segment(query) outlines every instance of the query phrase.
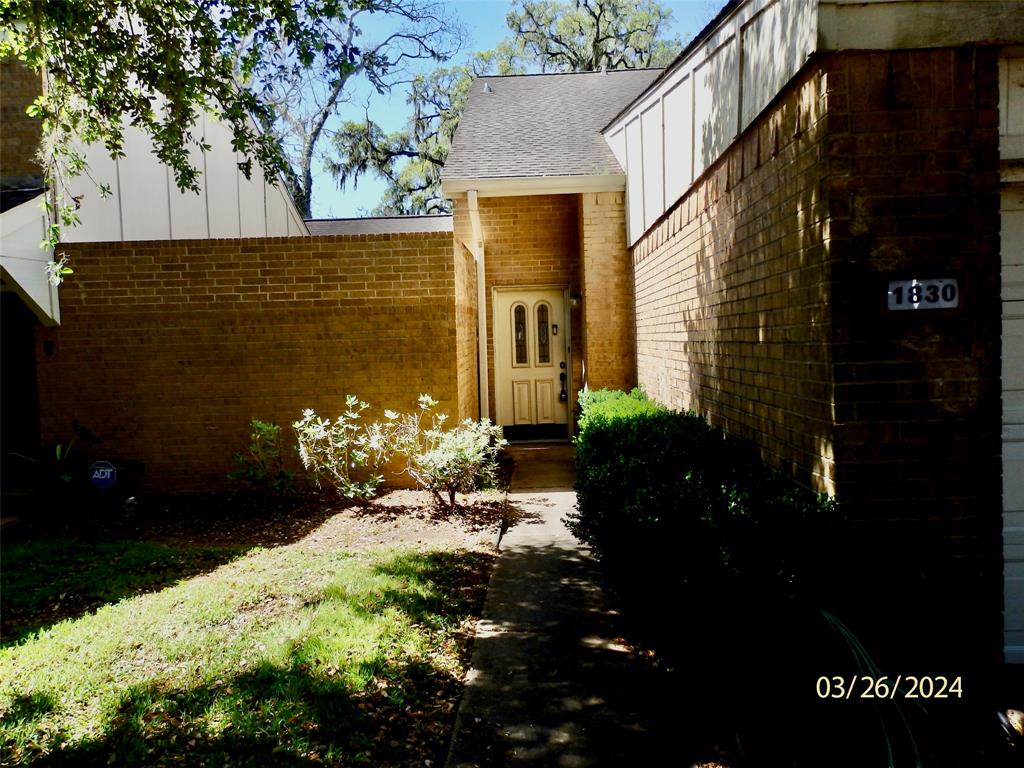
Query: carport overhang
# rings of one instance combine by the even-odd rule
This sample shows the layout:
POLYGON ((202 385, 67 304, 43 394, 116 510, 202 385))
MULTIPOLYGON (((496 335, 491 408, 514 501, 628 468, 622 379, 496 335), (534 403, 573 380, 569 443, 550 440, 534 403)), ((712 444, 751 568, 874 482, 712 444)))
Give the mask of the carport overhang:
POLYGON ((40 207, 42 194, 5 211, 0 216, 0 273, 4 289, 16 292, 44 325, 55 326, 60 324, 60 311, 57 287, 51 284, 48 278, 46 266, 54 257, 50 248, 41 248, 40 243, 46 237, 47 223, 45 214, 40 207))

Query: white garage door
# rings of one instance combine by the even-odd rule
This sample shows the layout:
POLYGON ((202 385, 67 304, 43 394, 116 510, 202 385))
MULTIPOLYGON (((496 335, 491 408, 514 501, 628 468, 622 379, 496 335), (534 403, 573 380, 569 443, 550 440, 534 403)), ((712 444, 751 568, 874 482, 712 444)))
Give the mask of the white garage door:
POLYGON ((1024 664, 1024 183, 1004 186, 1002 197, 1002 225, 1003 373, 1003 528, 1005 593, 1004 616, 1006 661, 1024 664))
POLYGON ((1003 331, 1002 367, 1003 387, 1003 522, 1005 596, 1004 615, 1006 661, 1024 664, 1024 176, 1020 171, 1024 156, 1024 48, 1004 49, 999 65, 1000 152, 1004 182, 1001 204, 1003 331))

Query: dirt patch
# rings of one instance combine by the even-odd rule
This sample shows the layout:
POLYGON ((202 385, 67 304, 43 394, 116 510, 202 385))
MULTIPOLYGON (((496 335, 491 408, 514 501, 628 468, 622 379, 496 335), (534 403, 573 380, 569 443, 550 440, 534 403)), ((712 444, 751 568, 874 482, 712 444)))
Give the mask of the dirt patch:
POLYGON ((357 550, 383 546, 406 546, 421 549, 467 549, 492 548, 508 509, 503 496, 475 494, 460 500, 458 510, 454 513, 439 509, 433 504, 430 494, 424 491, 394 490, 364 506, 354 506, 336 512, 303 539, 302 544, 312 548, 341 548, 357 550))
POLYGON ((89 541, 146 541, 178 547, 275 547, 294 543, 307 538, 321 546, 367 547, 384 544, 437 546, 441 548, 473 547, 479 541, 493 540, 509 512, 504 493, 488 492, 459 497, 458 509, 454 513, 437 508, 428 492, 410 490, 392 490, 362 506, 334 498, 311 496, 292 498, 265 494, 237 492, 154 497, 131 500, 122 508, 55 518, 42 514, 21 519, 4 527, 4 544, 59 538, 89 541))

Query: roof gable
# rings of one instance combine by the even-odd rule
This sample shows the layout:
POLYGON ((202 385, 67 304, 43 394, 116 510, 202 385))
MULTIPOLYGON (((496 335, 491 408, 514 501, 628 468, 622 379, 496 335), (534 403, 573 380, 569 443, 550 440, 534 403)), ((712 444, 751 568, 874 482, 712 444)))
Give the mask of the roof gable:
POLYGON ((471 86, 464 114, 457 129, 442 175, 442 180, 622 174, 622 170, 601 133, 604 126, 651 84, 661 73, 660 68, 581 73, 487 77, 477 78, 471 86))

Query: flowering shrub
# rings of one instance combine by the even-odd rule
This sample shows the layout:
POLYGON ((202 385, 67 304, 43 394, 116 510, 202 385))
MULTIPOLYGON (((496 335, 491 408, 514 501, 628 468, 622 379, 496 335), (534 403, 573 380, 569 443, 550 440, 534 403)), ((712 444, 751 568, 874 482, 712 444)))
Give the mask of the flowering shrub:
POLYGON ((496 480, 498 451, 506 444, 499 427, 485 419, 479 422, 468 419, 452 429, 446 430, 447 415, 436 411, 438 402, 425 393, 419 397, 417 410, 404 414, 387 410, 384 421, 362 424, 362 414, 369 406, 354 396, 347 396, 345 412, 334 421, 322 419, 311 409, 304 410, 302 419, 292 424, 298 436, 299 454, 305 468, 319 487, 329 486, 345 497, 363 501, 373 496, 384 479, 378 470, 394 456, 403 457, 405 465, 401 471, 409 475, 419 487, 431 491, 439 506, 446 506, 454 512, 456 494, 493 486, 496 480), (355 479, 352 472, 365 469, 365 479, 355 479))
POLYGON ((439 403, 425 393, 419 397, 417 411, 409 414, 400 414, 390 411, 385 412, 387 422, 379 426, 386 437, 382 438, 396 453, 406 458, 405 472, 416 481, 418 486, 430 491, 439 505, 447 505, 448 509, 454 511, 456 507, 456 494, 494 486, 496 479, 498 451, 507 443, 502 437, 501 428, 485 419, 478 422, 468 419, 449 431, 443 429, 447 416, 434 410, 439 403), (429 427, 423 424, 424 417, 429 419, 429 427))
POLYGON ((432 447, 412 458, 413 475, 421 485, 431 491, 439 504, 444 503, 446 494, 448 509, 455 511, 455 496, 457 492, 467 493, 477 489, 492 487, 496 484, 497 453, 505 443, 501 435, 501 428, 485 420, 478 422, 468 419, 452 430, 429 435, 428 440, 432 447))
POLYGON ((302 419, 293 423, 298 439, 299 454, 304 467, 319 488, 327 486, 346 498, 364 501, 373 496, 384 479, 376 469, 388 459, 388 448, 381 435, 361 424, 362 414, 370 405, 349 394, 346 398, 346 410, 333 421, 322 419, 311 409, 304 410, 302 419), (353 471, 365 468, 369 474, 363 479, 353 478, 353 471))

